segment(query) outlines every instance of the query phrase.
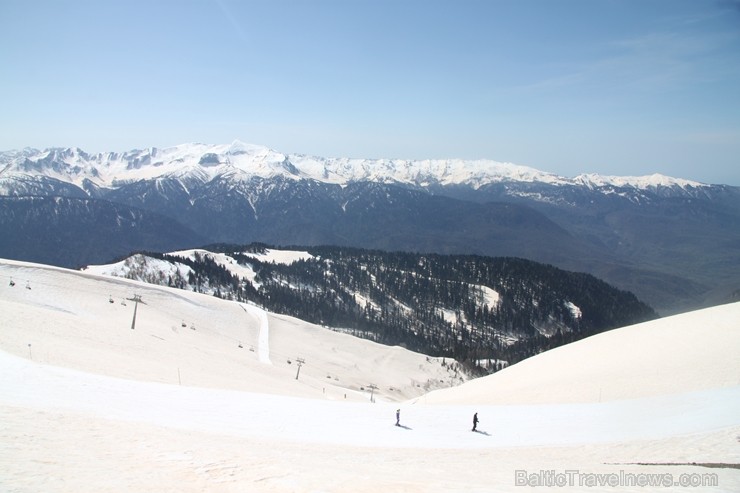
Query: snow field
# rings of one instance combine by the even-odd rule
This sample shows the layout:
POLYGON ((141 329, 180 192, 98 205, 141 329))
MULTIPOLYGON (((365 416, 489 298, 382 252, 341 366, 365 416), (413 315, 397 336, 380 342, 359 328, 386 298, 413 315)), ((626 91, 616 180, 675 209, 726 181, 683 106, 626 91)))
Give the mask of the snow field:
POLYGON ((0 305, 8 330, 0 342, 0 349, 24 357, 32 356, 34 361, 122 378, 182 385, 338 399, 368 401, 370 397, 360 390, 376 383, 380 399, 400 400, 421 395, 425 386, 433 388, 449 385, 449 373, 437 359, 396 348, 391 348, 308 324, 290 317, 268 314, 254 306, 221 300, 210 296, 117 278, 7 261, 0 269, 3 294, 0 305), (308 363, 301 369, 301 379, 295 386, 296 360, 300 356, 308 363), (145 302, 137 307, 136 329, 131 330, 136 293, 145 302), (373 381, 378 360, 387 366, 377 382, 373 381), (8 288, 7 281, 12 277, 18 282, 14 288, 8 288), (25 280, 30 280, 31 290, 24 289, 25 280))
POLYGON ((740 302, 656 320, 602 333, 574 343, 551 350, 507 368, 491 376, 474 380, 453 389, 441 390, 425 395, 421 401, 425 403, 536 404, 556 403, 601 402, 649 397, 710 389, 718 387, 740 387, 740 359, 737 352, 740 347, 740 302))
MULTIPOLYGON (((0 261, 0 492, 175 491, 181 492, 394 491, 454 492, 523 491, 515 482, 517 472, 577 470, 585 474, 710 474, 715 483, 698 488, 658 488, 673 491, 740 491, 740 468, 708 468, 690 463, 740 464, 740 385, 736 350, 740 345, 740 304, 728 305, 613 331, 538 356, 495 374, 452 389, 424 392, 453 378, 439 361, 398 348, 390 348, 240 304, 198 294, 20 262, 0 261), (131 331, 134 293, 147 303, 138 305, 136 328, 131 331), (472 413, 479 412, 481 433, 471 433, 472 413), (377 385, 375 405, 369 402, 368 384, 377 385), (296 380, 296 358, 307 361, 296 380), (401 408, 401 427, 394 427, 396 408, 401 408), (17 283, 12 289, 6 284, 11 276, 17 283)), ((641 486, 593 487, 575 484, 566 491, 652 491, 641 486)))

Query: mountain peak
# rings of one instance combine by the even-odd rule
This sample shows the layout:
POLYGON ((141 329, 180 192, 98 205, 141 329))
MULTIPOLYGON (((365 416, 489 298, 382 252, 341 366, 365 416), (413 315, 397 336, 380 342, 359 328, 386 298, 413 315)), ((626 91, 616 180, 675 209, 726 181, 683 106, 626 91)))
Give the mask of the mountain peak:
POLYGON ((257 154, 263 152, 268 152, 271 150, 264 146, 253 144, 246 143, 241 141, 237 139, 232 142, 228 147, 226 151, 229 155, 248 154, 257 154))
POLYGON ((611 186, 616 187, 623 187, 643 189, 670 188, 678 187, 683 189, 694 187, 702 187, 707 185, 699 182, 667 176, 659 173, 642 176, 608 176, 596 174, 582 174, 573 179, 574 183, 594 188, 611 186))

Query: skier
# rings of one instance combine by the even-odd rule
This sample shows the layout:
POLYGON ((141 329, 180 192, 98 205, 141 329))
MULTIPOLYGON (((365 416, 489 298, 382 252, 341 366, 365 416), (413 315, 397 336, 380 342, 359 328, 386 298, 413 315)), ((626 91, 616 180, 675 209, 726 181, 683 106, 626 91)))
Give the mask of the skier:
POLYGON ((473 418, 473 426, 472 430, 473 432, 477 431, 477 425, 479 421, 478 419, 477 412, 475 412, 473 418))
POLYGON ((400 426, 400 409, 397 409, 396 414, 396 426, 400 426))

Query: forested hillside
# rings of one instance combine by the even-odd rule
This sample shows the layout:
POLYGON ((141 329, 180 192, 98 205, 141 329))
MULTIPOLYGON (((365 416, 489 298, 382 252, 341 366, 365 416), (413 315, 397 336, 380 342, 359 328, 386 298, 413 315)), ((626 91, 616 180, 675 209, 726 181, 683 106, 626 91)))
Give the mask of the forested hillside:
POLYGON ((230 263, 245 267, 251 276, 240 276, 209 252, 195 251, 192 255, 152 254, 147 255, 180 267, 151 273, 152 267, 129 259, 128 277, 209 293, 225 298, 254 302, 271 311, 286 314, 389 345, 400 345, 429 355, 450 357, 474 367, 478 366, 493 371, 547 349, 603 331, 655 318, 655 312, 632 294, 616 289, 588 274, 568 272, 551 266, 516 258, 405 253, 333 247, 304 248, 308 255, 290 263, 265 262, 266 245, 217 245, 208 248, 210 252, 225 254, 230 263))

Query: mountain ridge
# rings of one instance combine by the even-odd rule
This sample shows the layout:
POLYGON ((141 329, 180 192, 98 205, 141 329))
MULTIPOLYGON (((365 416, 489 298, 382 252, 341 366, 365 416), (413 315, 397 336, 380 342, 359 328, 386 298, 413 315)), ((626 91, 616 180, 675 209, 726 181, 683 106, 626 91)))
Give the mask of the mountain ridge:
POLYGON ((637 189, 692 189, 712 186, 703 183, 656 173, 644 176, 611 176, 587 173, 570 178, 516 164, 485 159, 423 159, 419 160, 395 159, 328 158, 301 154, 284 154, 266 147, 235 141, 231 144, 220 145, 192 143, 161 149, 154 147, 143 150, 89 154, 78 148, 50 148, 42 150, 27 148, 20 151, 0 151, 0 178, 13 172, 41 172, 52 169, 47 176, 77 184, 86 178, 101 186, 115 187, 122 174, 128 173, 132 179, 148 179, 171 176, 175 172, 182 175, 183 168, 206 173, 211 180, 217 174, 240 171, 247 177, 271 178, 278 175, 295 179, 310 179, 326 183, 346 184, 355 181, 373 181, 426 187, 434 185, 467 185, 476 189, 484 185, 503 182, 544 183, 556 185, 588 186, 592 188, 613 187, 631 187, 637 189))

